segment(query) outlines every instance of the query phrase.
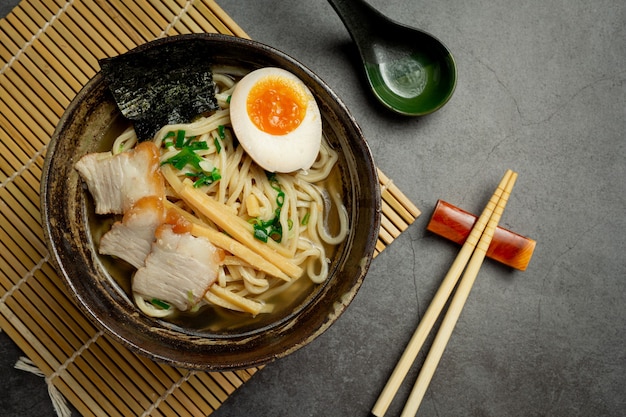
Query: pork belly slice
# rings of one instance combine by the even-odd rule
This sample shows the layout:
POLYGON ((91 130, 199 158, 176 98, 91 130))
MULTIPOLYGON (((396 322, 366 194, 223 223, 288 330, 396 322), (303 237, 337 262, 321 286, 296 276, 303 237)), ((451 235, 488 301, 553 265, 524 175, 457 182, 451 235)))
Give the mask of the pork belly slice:
POLYGON ((136 271, 132 283, 132 290, 147 299, 154 298, 166 302, 180 310, 185 311, 195 306, 203 297, 210 286, 216 281, 220 264, 224 257, 224 252, 216 247, 206 238, 193 236, 189 233, 174 233, 174 226, 166 223, 157 228, 155 235, 156 239, 152 246, 152 250, 145 261, 145 265, 136 271))
POLYGON ((160 171, 159 150, 153 142, 142 142, 133 149, 114 155, 110 152, 92 153, 86 154, 75 164, 75 168, 84 180, 95 202, 97 214, 122 214, 140 199, 146 196, 154 196, 163 197, 165 193, 165 183, 160 171))
POLYGON ((114 223, 110 230, 100 238, 99 253, 114 256, 124 260, 136 268, 143 267, 146 258, 150 252, 155 238, 156 229, 166 221, 166 212, 162 199, 155 196, 148 196, 140 199, 125 213, 121 221, 114 223))

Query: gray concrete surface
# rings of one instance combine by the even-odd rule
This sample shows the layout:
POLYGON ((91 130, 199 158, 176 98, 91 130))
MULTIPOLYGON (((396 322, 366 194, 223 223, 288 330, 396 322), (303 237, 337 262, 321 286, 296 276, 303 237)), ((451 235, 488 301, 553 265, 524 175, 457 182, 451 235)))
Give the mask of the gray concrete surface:
MULTIPOLYGON (((340 320, 312 344, 265 368, 226 401, 214 416, 367 416, 378 395, 457 252, 458 248, 426 232, 426 224, 438 198, 478 214, 507 167, 519 172, 519 178, 500 224, 539 242, 526 272, 513 271, 493 262, 485 262, 417 416, 623 416, 626 411, 626 180, 626 3, 620 0, 584 1, 531 0, 522 2, 481 0, 433 2, 371 0, 371 4, 398 21, 423 28, 445 41, 457 60, 459 75, 457 90, 448 105, 435 114, 419 119, 400 118, 383 110, 368 93, 347 31, 325 0, 297 0, 217 1, 251 37, 283 50, 307 65, 329 84, 348 105, 366 135, 378 165, 423 212, 422 216, 375 260, 360 293, 340 320)), ((11 369, 20 353, 5 335, 0 335, 0 415, 53 416, 42 380, 11 369)), ((424 357, 422 353, 387 415, 398 416, 424 357)), ((4 14, 15 1, 1 0, 0 9, 4 14)))

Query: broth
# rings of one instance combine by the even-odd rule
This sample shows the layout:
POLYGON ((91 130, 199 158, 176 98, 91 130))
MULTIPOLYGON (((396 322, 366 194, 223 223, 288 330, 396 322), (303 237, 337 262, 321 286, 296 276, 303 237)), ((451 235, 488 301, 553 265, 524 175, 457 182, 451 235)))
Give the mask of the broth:
MULTIPOLYGON (((238 334, 254 331, 276 323, 305 307, 308 299, 314 298, 318 288, 324 284, 316 284, 309 279, 305 270, 303 276, 293 282, 287 289, 264 300, 274 305, 274 310, 269 313, 261 313, 254 317, 248 313, 234 311, 205 303, 195 312, 185 312, 179 311, 165 319, 154 319, 193 333, 207 333, 226 336, 234 332, 238 334)), ((115 289, 134 306, 131 282, 135 268, 123 260, 111 256, 98 254, 98 258, 103 268, 107 271, 115 289)), ((89 227, 96 250, 101 237, 109 230, 115 221, 121 220, 121 216, 104 215, 96 215, 91 196, 86 191, 89 227)), ((327 179, 316 185, 324 189, 338 191, 345 205, 345 191, 341 180, 343 160, 339 153, 339 159, 327 179)), ((339 217, 337 208, 331 198, 331 208, 328 214, 327 227, 332 236, 339 230, 339 217)), ((324 244, 327 258, 331 260, 329 267, 329 277, 336 266, 336 255, 345 242, 334 245, 324 244)), ((124 129, 116 126, 103 138, 101 151, 110 150, 115 137, 124 129)), ((332 141, 328 140, 329 146, 334 147, 332 141)))

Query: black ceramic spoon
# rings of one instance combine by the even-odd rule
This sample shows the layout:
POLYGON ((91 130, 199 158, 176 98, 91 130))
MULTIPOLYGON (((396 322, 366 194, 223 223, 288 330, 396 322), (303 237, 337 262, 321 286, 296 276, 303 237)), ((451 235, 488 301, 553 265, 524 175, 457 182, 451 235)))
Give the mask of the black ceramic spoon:
POLYGON ((328 0, 345 25, 358 48, 370 86, 374 94, 386 107, 400 114, 415 116, 426 115, 442 107, 452 96, 456 83, 456 67, 453 57, 445 45, 428 33, 393 21, 382 14, 363 0, 328 0))

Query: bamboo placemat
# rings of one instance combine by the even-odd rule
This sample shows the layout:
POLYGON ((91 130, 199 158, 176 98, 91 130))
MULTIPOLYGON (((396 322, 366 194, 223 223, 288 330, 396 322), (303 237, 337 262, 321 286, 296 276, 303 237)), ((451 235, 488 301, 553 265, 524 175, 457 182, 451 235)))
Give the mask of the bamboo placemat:
MULTIPOLYGON (((37 370, 44 376, 53 397, 58 394, 67 399, 84 416, 129 416, 134 415, 195 416, 211 414, 238 388, 251 378, 260 368, 225 373, 205 373, 172 368, 136 355, 94 327, 75 307, 51 264, 43 237, 39 208, 39 184, 47 144, 64 110, 78 91, 98 71, 98 58, 120 54, 137 45, 160 37, 183 33, 216 32, 245 37, 246 33, 213 1, 151 0, 138 4, 133 1, 77 0, 23 0, 0 24, 0 326, 19 346, 37 370)), ((383 173, 379 171, 383 200, 383 219, 376 251, 377 255, 412 223, 420 212, 383 173)))

